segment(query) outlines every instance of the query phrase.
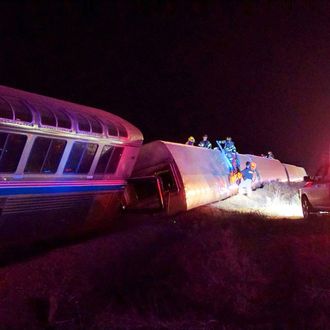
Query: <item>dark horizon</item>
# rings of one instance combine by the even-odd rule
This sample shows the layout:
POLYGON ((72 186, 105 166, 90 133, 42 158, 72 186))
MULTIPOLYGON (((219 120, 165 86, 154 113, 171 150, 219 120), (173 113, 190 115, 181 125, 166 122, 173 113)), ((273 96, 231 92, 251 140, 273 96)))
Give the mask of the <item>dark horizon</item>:
POLYGON ((330 36, 329 5, 318 3, 301 4, 271 3, 252 4, 245 1, 229 4, 198 0, 180 4, 173 1, 117 1, 80 4, 76 3, 56 2, 43 5, 28 1, 21 3, 1 2, 0 7, 3 18, 0 24, 2 51, 0 58, 1 84, 16 88, 107 110, 127 119, 142 130, 146 143, 157 138, 184 143, 191 134, 197 141, 207 132, 212 142, 228 135, 233 137, 239 152, 259 154, 271 149, 281 161, 304 166, 308 169, 315 169, 324 155, 329 152, 329 138, 330 74, 330 36))

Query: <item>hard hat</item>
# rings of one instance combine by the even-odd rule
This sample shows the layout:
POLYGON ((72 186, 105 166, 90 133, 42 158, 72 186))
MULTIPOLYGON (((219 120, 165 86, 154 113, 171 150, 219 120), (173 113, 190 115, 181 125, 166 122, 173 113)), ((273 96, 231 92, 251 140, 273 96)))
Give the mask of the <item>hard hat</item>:
POLYGON ((193 136, 190 136, 188 139, 188 141, 193 142, 195 142, 195 140, 193 136))
POLYGON ((251 162, 250 165, 251 169, 254 170, 255 170, 257 166, 255 162, 251 162))

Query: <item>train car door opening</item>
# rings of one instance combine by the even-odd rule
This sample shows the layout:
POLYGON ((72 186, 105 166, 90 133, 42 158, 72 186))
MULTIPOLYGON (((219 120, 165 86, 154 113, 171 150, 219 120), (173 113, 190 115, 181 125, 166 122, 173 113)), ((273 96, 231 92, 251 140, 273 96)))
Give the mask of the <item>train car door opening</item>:
POLYGON ((128 184, 125 191, 125 199, 124 203, 127 210, 132 211, 159 211, 164 208, 164 204, 161 179, 155 176, 144 177, 134 178, 128 179, 128 184))

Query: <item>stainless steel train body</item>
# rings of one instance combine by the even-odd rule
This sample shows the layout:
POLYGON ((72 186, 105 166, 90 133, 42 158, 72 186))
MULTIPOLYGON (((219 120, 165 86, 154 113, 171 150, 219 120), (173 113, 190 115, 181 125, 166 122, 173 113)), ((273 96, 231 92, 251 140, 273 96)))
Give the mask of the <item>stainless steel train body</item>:
POLYGON ((143 138, 140 131, 122 118, 101 110, 51 98, 0 86, 0 246, 15 245, 58 236, 62 237, 109 225, 117 213, 127 180, 133 169, 143 138))
MULTIPOLYGON (((237 193, 238 186, 229 183, 229 166, 227 157, 220 151, 164 141, 154 141, 142 146, 132 175, 136 178, 131 179, 131 185, 127 190, 125 195, 128 206, 134 209, 163 209, 169 214, 185 211, 204 205, 224 199, 237 193)), ((242 169, 247 161, 254 161, 257 165, 258 175, 254 184, 255 188, 265 183, 273 181, 286 182, 293 182, 302 181, 306 173, 305 168, 282 163, 278 160, 245 154, 239 154, 242 169)))

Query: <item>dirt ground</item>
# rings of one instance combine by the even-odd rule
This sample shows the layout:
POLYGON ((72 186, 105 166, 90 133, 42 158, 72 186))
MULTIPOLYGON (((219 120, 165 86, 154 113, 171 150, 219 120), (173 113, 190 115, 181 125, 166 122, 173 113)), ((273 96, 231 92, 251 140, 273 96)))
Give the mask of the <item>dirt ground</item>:
POLYGON ((125 215, 120 218, 112 231, 100 236, 28 254, 20 260, 14 260, 0 269, 0 329, 262 329, 326 329, 330 327, 330 219, 321 218, 309 223, 298 217, 284 218, 253 212, 263 207, 267 208, 267 198, 275 197, 288 203, 289 198, 294 209, 297 196, 295 187, 269 186, 250 197, 243 196, 217 203, 171 217, 156 215, 125 215), (240 198, 245 201, 238 212, 233 212, 240 198), (247 208, 249 197, 252 206, 247 208))

